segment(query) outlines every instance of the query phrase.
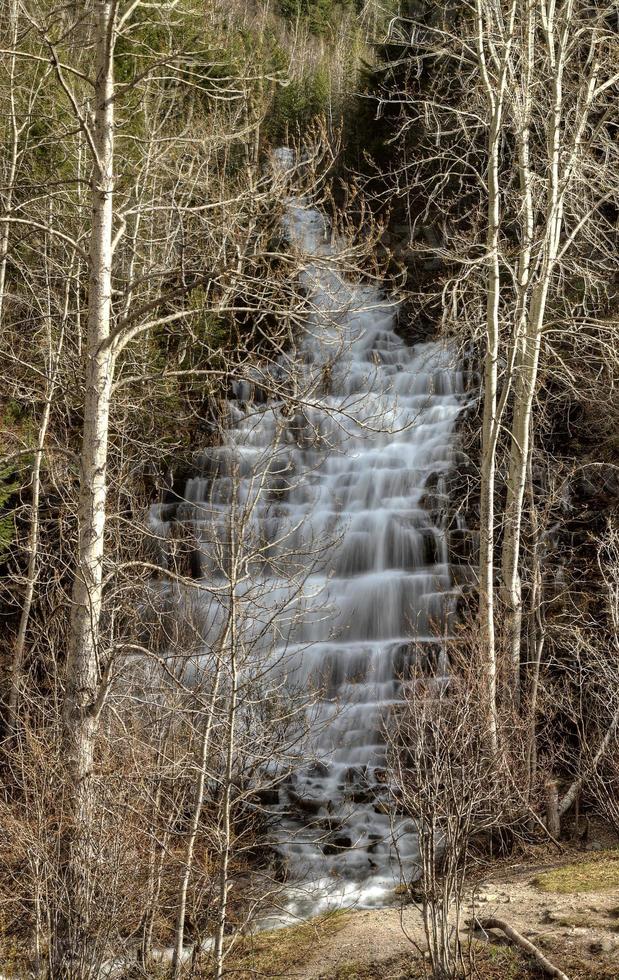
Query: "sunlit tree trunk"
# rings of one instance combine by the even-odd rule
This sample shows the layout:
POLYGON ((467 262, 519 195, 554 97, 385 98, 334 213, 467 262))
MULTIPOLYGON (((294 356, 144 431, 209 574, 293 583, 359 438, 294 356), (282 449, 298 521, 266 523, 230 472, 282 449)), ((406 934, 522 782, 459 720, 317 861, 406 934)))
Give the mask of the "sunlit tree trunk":
MULTIPOLYGON (((17 110, 15 94, 16 72, 16 55, 12 54, 9 59, 8 81, 9 91, 9 141, 8 164, 6 172, 3 176, 3 183, 6 188, 2 211, 3 210, 5 217, 9 216, 12 206, 17 169, 20 129, 17 118, 17 110)), ((0 220, 0 325, 2 321, 4 308, 6 275, 9 243, 10 225, 7 220, 0 220)), ((11 48, 15 51, 17 44, 18 16, 16 0, 10 0, 8 7, 9 28, 7 33, 11 48)))
POLYGON ((106 471, 112 372, 111 353, 106 341, 110 331, 112 288, 113 196, 114 182, 114 94, 113 57, 115 4, 109 0, 100 0, 96 5, 95 36, 96 63, 94 128, 89 132, 93 159, 91 236, 85 393, 78 510, 78 556, 74 580, 62 723, 63 752, 66 769, 65 797, 69 811, 61 843, 61 882, 62 892, 54 945, 54 978, 80 978, 90 975, 87 951, 89 908, 95 897, 93 893, 93 815, 94 804, 93 765, 97 727, 105 689, 99 656, 106 504, 106 471))
MULTIPOLYGON (((174 980, 180 977, 182 969, 188 889, 193 868, 195 851, 204 801, 209 750, 211 746, 211 737, 216 715, 216 706, 221 678, 221 651, 216 666, 216 671, 210 701, 205 715, 198 760, 198 774, 195 789, 195 796, 180 883, 172 964, 172 973, 174 980)), ((227 644, 231 625, 231 610, 222 641, 222 648, 227 644)))
POLYGON ((495 629, 494 564, 495 530, 496 453, 500 424, 500 414, 498 410, 498 364, 500 341, 500 282, 499 241, 501 221, 501 205, 499 164, 509 56, 512 40, 516 3, 512 4, 508 33, 503 52, 499 80, 492 80, 486 56, 486 45, 488 26, 481 0, 476 0, 478 61, 490 112, 490 123, 488 135, 487 214, 486 259, 488 265, 486 295, 485 348, 484 365, 481 480, 480 497, 480 551, 479 564, 480 616, 488 714, 489 743, 494 754, 498 751, 497 694, 497 653, 495 629))
MULTIPOLYGON (((560 249, 563 227, 563 201, 574 175, 583 136, 597 85, 599 67, 595 56, 582 85, 575 124, 569 135, 565 135, 563 80, 568 54, 567 49, 572 40, 572 0, 568 0, 561 12, 560 26, 554 23, 554 5, 550 3, 541 18, 545 40, 544 62, 549 66, 552 82, 552 110, 549 117, 546 142, 548 151, 545 207, 537 249, 537 267, 530 291, 530 301, 523 306, 524 327, 516 373, 512 424, 511 429, 502 564, 503 593, 507 612, 507 624, 512 665, 512 685, 517 699, 519 690, 522 628, 522 589, 520 568, 524 497, 530 451, 530 440, 533 409, 538 387, 540 352, 549 299, 555 278, 559 273, 560 249)), ((531 175, 527 168, 524 174, 525 186, 523 201, 525 212, 530 208, 531 175)), ((528 90, 532 88, 532 70, 523 79, 528 90)), ((532 43, 527 53, 530 59, 535 56, 532 43)), ((523 130, 517 134, 520 144, 524 145, 523 130)))
POLYGON ((238 701, 238 680, 236 612, 236 582, 232 579, 229 598, 230 608, 230 632, 228 648, 228 661, 229 683, 226 724, 225 764, 223 778, 223 787, 220 816, 220 856, 218 893, 218 909, 214 948, 215 967, 213 976, 218 980, 224 976, 224 947, 225 933, 228 914, 229 868, 233 845, 232 834, 231 814, 238 701))

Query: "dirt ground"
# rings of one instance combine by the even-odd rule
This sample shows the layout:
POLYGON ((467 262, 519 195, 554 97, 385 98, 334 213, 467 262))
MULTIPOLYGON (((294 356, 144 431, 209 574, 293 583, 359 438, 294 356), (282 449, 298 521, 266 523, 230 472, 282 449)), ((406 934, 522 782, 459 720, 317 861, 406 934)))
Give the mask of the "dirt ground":
MULTIPOLYGON (((595 867, 602 873, 615 861, 619 873, 619 854, 568 854, 563 859, 542 861, 538 866, 529 862, 502 866, 492 877, 468 892, 462 920, 495 916, 502 918, 542 950, 545 955, 572 978, 604 977, 619 980, 619 876, 615 888, 612 878, 600 881, 600 888, 592 887, 597 882, 595 867), (559 890, 548 890, 547 872, 560 867, 565 878, 559 881, 559 890), (572 874, 581 865, 583 874, 572 874)), ((416 954, 411 940, 423 949, 425 943, 420 908, 412 902, 399 908, 351 912, 338 931, 321 941, 319 936, 312 952, 301 965, 290 971, 289 975, 306 980, 331 980, 335 978, 398 977, 404 974, 388 968, 416 954)), ((491 947, 504 946, 506 941, 500 931, 485 935, 477 931, 477 939, 491 947)), ((527 970, 521 976, 537 976, 527 970)), ((478 976, 486 976, 482 968, 478 976)))

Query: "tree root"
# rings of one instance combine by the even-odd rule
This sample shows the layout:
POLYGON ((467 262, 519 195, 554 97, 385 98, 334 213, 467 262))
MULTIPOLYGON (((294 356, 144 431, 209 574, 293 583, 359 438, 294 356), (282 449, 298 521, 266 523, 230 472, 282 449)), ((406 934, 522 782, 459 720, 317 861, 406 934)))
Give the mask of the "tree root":
POLYGON ((475 919, 473 924, 484 931, 498 929, 502 931, 510 941, 534 958, 535 962, 548 976, 563 980, 569 980, 568 976, 546 958, 539 949, 502 919, 494 917, 475 919))

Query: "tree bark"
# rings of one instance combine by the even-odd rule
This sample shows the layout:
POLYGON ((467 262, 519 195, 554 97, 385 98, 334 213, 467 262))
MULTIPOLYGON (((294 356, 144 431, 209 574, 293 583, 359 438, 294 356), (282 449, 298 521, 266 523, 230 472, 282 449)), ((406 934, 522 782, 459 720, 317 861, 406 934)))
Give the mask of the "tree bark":
POLYGON ((475 925, 484 931, 496 929, 500 930, 517 946, 533 958, 538 966, 549 976, 561 980, 570 980, 567 975, 547 959, 539 949, 501 918, 492 917, 484 919, 475 919, 475 925))
POLYGON ((520 562, 524 496, 529 458, 533 406, 538 388, 539 360, 548 301, 560 256, 560 244, 563 227, 563 203, 566 192, 572 181, 583 135, 595 94, 599 68, 596 59, 582 85, 580 109, 570 140, 564 138, 565 119, 563 89, 563 79, 572 29, 573 3, 569 0, 561 12, 562 25, 558 32, 552 16, 543 21, 547 61, 552 80, 553 106, 548 122, 547 141, 549 154, 545 212, 540 244, 538 248, 539 267, 531 293, 520 359, 516 376, 505 514, 505 533, 502 554, 503 591, 507 609, 514 689, 518 692, 520 688, 521 635, 522 631, 522 595, 520 562))
POLYGON ((488 137, 488 192, 486 253, 488 265, 486 296, 486 348, 484 361, 482 447, 480 501, 479 608, 485 672, 489 746, 494 756, 498 755, 497 686, 497 661, 495 627, 494 577, 496 451, 500 424, 498 409, 498 361, 500 337, 499 303, 500 299, 499 239, 501 216, 501 202, 499 176, 499 160, 501 133, 509 56, 513 31, 515 4, 511 7, 511 15, 498 84, 492 82, 486 61, 484 17, 481 0, 476 0, 478 61, 490 109, 490 125, 488 137))
POLYGON ((572 783, 560 801, 558 809, 560 815, 563 816, 568 812, 575 802, 581 789, 585 782, 596 770, 604 755, 607 751, 616 732, 619 725, 619 709, 614 715, 609 726, 594 755, 589 766, 572 783))
POLYGON ((77 980, 91 975, 90 914, 94 900, 93 764, 96 735, 105 686, 101 676, 100 624, 102 605, 102 576, 106 511, 106 472, 110 404, 113 366, 107 341, 111 320, 114 164, 114 89, 113 56, 115 4, 110 0, 101 0, 96 4, 95 43, 96 52, 95 123, 89 141, 93 157, 92 206, 86 359, 86 380, 78 510, 78 554, 74 580, 62 720, 62 739, 66 773, 64 796, 68 810, 60 843, 60 900, 54 937, 53 977, 77 980))
MULTIPOLYGON (((188 888, 193 866, 195 848, 204 801, 207 762, 215 716, 216 706, 222 671, 220 655, 217 662, 213 688, 206 716, 200 751, 198 777, 195 792, 195 800, 192 814, 185 859, 180 885, 172 964, 172 972, 173 980, 177 980, 181 973, 188 888)), ((229 617, 221 646, 226 644, 230 627, 229 617)))
MULTIPOLYGON (((523 339, 526 333, 528 303, 533 247, 534 223, 534 212, 530 149, 530 138, 535 50, 536 11, 533 4, 529 4, 525 13, 524 36, 525 71, 521 95, 522 105, 520 124, 516 132, 520 194, 522 201, 521 218, 521 241, 517 272, 518 276, 513 345, 514 367, 517 382, 520 373, 523 339)), ((503 598, 505 609, 512 613, 508 618, 508 643, 512 664, 512 701, 517 708, 520 703, 521 684, 520 667, 520 640, 522 628, 522 588, 517 565, 514 573, 512 549, 513 540, 509 525, 509 514, 507 514, 502 558, 503 598)))
POLYGON ((238 705, 237 621, 236 596, 237 580, 235 532, 235 510, 233 507, 230 520, 230 539, 233 556, 233 573, 231 578, 229 596, 230 609, 229 614, 229 660, 230 688, 228 692, 228 699, 226 723, 226 756, 221 807, 219 818, 221 846, 220 851, 219 882, 219 896, 214 947, 215 968, 214 973, 215 980, 220 980, 224 975, 224 946, 227 917, 228 894, 230 886, 229 877, 229 868, 232 846, 232 832, 231 815, 234 761, 236 745, 236 721, 238 705))
MULTIPOLYGON (((14 53, 10 60, 9 76, 10 106, 10 145, 8 171, 3 177, 3 182, 6 187, 6 195, 3 209, 5 218, 9 217, 12 207, 19 152, 19 139, 21 130, 17 121, 17 110, 15 101, 16 56, 14 53)), ((0 323, 2 322, 4 302, 10 230, 9 220, 0 221, 0 323)), ((17 4, 12 1, 9 8, 10 38, 13 49, 17 48, 18 17, 17 4)))
POLYGON ((555 840, 559 838, 561 832, 558 791, 558 783, 556 779, 549 779, 545 785, 546 813, 546 826, 549 833, 555 840))

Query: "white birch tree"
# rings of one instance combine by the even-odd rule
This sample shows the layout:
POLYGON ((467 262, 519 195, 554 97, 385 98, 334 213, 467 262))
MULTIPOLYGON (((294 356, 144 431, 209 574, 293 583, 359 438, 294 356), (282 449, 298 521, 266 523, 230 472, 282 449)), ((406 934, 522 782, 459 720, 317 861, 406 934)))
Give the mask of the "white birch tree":
MULTIPOLYGON (((611 136, 612 100, 619 79, 610 7, 594 11, 575 0, 557 4, 477 0, 439 16, 394 20, 390 40, 402 54, 387 79, 381 99, 399 107, 396 143, 410 144, 393 176, 399 191, 407 195, 414 239, 412 246, 421 263, 431 258, 439 264, 438 282, 423 287, 441 309, 445 333, 478 345, 483 366, 480 477, 479 622, 484 641, 480 652, 487 684, 489 739, 496 752, 499 705, 527 708, 521 691, 526 657, 522 654, 523 610, 536 592, 528 587, 527 549, 522 547, 525 494, 535 405, 548 371, 559 385, 564 365, 563 349, 586 335, 597 358, 606 350, 605 321, 612 302, 611 282, 616 270, 616 236, 611 223, 618 199, 616 152, 611 136)), ((572 386, 574 377, 567 371, 562 382, 572 386)))

